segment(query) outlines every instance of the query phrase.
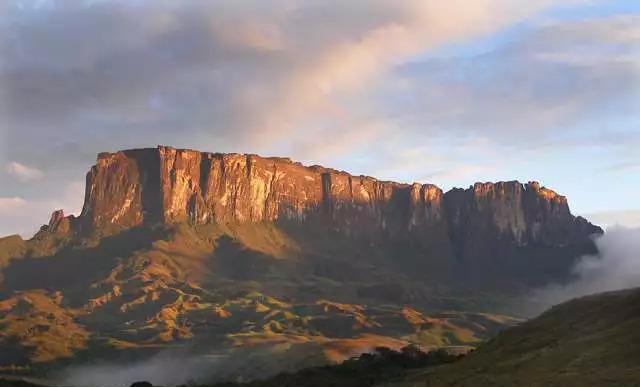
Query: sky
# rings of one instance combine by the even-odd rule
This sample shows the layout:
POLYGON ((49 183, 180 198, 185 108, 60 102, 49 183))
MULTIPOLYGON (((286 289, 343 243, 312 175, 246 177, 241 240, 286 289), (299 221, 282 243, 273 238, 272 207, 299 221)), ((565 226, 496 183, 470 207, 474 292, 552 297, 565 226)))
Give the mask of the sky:
POLYGON ((395 181, 433 183, 445 189, 468 186, 477 181, 536 180, 568 197, 571 210, 601 225, 640 226, 640 1, 627 0, 472 0, 304 1, 300 0, 188 1, 151 0, 35 1, 0 0, 0 235, 19 233, 28 237, 58 208, 77 215, 82 205, 85 175, 98 152, 163 145, 217 152, 241 152, 280 156, 395 181))

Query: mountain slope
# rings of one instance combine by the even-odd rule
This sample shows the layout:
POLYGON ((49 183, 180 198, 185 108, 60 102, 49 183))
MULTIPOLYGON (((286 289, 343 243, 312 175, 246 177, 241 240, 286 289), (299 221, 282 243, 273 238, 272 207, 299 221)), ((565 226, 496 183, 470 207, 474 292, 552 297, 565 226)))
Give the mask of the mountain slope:
MULTIPOLYGON (((186 221, 194 224, 288 220, 300 223, 320 224, 353 236, 399 238, 412 234, 425 244, 446 247, 442 242, 450 242, 450 248, 463 256, 473 249, 476 256, 487 240, 495 247, 497 237, 518 246, 554 246, 584 243, 583 237, 602 231, 584 219, 570 214, 566 198, 534 182, 523 185, 517 182, 479 183, 468 189, 454 189, 446 193, 431 184, 405 184, 378 180, 367 176, 353 176, 348 173, 318 166, 307 167, 284 158, 264 158, 254 155, 216 154, 160 147, 100 154, 96 164, 88 174, 85 201, 80 219, 70 219, 70 225, 87 230, 116 226, 129 227, 156 222, 172 223, 186 221)), ((65 218, 53 220, 52 228, 66 230, 65 218)))
POLYGON ((640 288, 600 294, 576 299, 554 307, 540 316, 503 332, 458 363, 414 374, 393 386, 476 386, 480 385, 495 386, 556 386, 560 387, 583 386, 640 386, 640 288))
POLYGON ((208 153, 160 146, 152 149, 139 149, 100 154, 88 174, 83 210, 78 218, 57 211, 41 232, 77 241, 90 236, 107 236, 127 229, 158 224, 188 223, 193 225, 212 224, 275 223, 298 235, 333 238, 332 234, 350 237, 348 244, 374 245, 410 272, 430 273, 437 278, 459 278, 470 284, 500 287, 518 285, 533 286, 564 278, 575 259, 585 253, 596 253, 590 236, 602 233, 600 228, 570 213, 567 199, 535 182, 524 184, 518 182, 478 183, 467 189, 453 189, 445 193, 433 184, 406 184, 384 181, 317 166, 307 167, 284 158, 265 158, 254 155, 208 153))
MULTIPOLYGON (((193 354, 207 355, 210 351, 227 353, 234 364, 244 348, 266 356, 254 360, 251 372, 264 376, 282 358, 296 357, 286 364, 294 368, 345 359, 378 346, 399 348, 412 341, 427 346, 473 346, 517 320, 496 314, 471 312, 471 305, 483 302, 482 297, 451 298, 453 293, 434 289, 428 297, 415 295, 417 291, 427 292, 428 286, 388 267, 372 267, 375 257, 364 258, 345 246, 338 250, 347 256, 331 256, 332 252, 314 248, 303 239, 293 239, 273 224, 183 225, 136 228, 80 246, 66 247, 52 255, 38 255, 42 240, 27 241, 30 255, 13 261, 4 269, 3 300, 0 304, 0 353, 0 364, 8 369, 25 366, 36 372, 86 360, 119 360, 124 354, 131 359, 142 359, 158 353, 188 347, 193 354), (398 280, 400 293, 396 295, 384 292, 385 282, 398 280), (381 287, 384 295, 368 294, 381 287)), ((346 242, 334 237, 333 248, 346 242)))

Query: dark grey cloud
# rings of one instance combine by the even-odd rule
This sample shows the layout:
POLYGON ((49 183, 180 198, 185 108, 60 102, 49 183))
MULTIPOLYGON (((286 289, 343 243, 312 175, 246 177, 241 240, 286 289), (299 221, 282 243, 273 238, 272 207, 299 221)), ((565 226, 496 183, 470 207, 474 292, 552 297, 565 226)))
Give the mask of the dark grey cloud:
MULTIPOLYGON (((216 123, 221 126, 230 125, 229 96, 225 95, 236 76, 228 71, 252 73, 237 65, 243 53, 242 48, 227 47, 219 35, 209 29, 211 21, 206 18, 216 9, 187 6, 173 10, 162 7, 127 4, 123 2, 99 2, 89 6, 63 5, 44 10, 16 11, 3 34, 8 37, 2 46, 3 68, 2 75, 4 114, 8 127, 7 142, 20 144, 26 135, 42 137, 43 142, 73 140, 86 143, 128 144, 138 136, 162 136, 162 131, 191 130, 194 126, 216 123)), ((266 63, 257 50, 245 63, 258 68, 266 63)))
MULTIPOLYGON (((57 2, 41 7, 12 7, 2 23, 0 53, 3 59, 0 75, 6 143, 21 144, 27 135, 40 137, 42 144, 70 140, 107 145, 137 144, 144 135, 171 140, 177 130, 238 141, 253 133, 269 119, 271 111, 285 110, 283 120, 268 125, 286 124, 287 110, 296 108, 290 99, 293 90, 318 86, 300 84, 306 72, 322 71, 323 61, 338 46, 358 41, 374 30, 390 24, 406 24, 408 3, 396 6, 389 2, 357 3, 340 7, 335 2, 313 3, 279 1, 268 4, 258 1, 239 3, 226 1, 204 2, 108 2, 57 2)), ((300 94, 300 100, 311 97, 300 94)))
POLYGON ((384 70, 429 47, 485 33, 531 14, 550 3, 546 0, 523 2, 519 8, 504 0, 487 0, 471 6, 458 0, 446 5, 428 4, 414 0, 390 1, 316 2, 278 0, 273 2, 191 1, 179 2, 115 1, 10 2, 0 26, 0 74, 4 141, 12 145, 7 154, 24 154, 38 145, 41 152, 53 144, 75 141, 91 151, 139 145, 159 142, 200 144, 199 137, 223 147, 261 147, 301 133, 305 124, 340 109, 334 102, 374 83, 384 70), (487 20, 488 8, 495 13, 487 20), (197 140, 184 141, 186 134, 197 140))

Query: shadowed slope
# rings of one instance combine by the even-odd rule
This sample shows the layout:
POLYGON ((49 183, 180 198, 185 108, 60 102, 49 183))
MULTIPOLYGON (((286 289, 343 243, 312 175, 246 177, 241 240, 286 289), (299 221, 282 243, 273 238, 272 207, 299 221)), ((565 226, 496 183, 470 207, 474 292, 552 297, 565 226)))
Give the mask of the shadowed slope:
POLYGON ((26 244, 24 240, 18 235, 12 235, 0 239, 0 267, 6 266, 9 262, 11 258, 18 257, 24 255, 26 248, 26 244))
POLYGON ((434 287, 435 273, 428 270, 418 276, 410 270, 421 265, 390 260, 386 248, 321 228, 299 232, 287 223, 260 222, 198 225, 179 224, 132 228, 104 237, 89 236, 53 250, 47 238, 58 238, 46 233, 24 243, 26 254, 22 259, 11 260, 5 268, 4 297, 0 314, 0 350, 13 355, 0 359, 0 367, 30 367, 35 371, 100 359, 113 361, 144 358, 159 352, 187 347, 202 356, 212 352, 231 356, 230 363, 242 364, 241 354, 254 353, 252 376, 264 375, 286 366, 292 368, 342 360, 382 345, 398 348, 412 342, 429 347, 452 346, 472 347, 515 320, 471 312, 481 310, 481 297, 465 297, 464 302, 475 307, 458 309, 459 304, 450 291, 434 287), (385 291, 394 282, 398 289, 395 295, 385 291))

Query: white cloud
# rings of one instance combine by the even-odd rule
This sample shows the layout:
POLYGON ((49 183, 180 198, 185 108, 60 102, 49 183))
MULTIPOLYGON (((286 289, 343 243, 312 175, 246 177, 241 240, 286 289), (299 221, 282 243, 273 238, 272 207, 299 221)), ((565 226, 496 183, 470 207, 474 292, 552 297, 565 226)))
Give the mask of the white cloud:
POLYGON ((613 227, 608 229, 605 234, 595 241, 599 252, 598 256, 584 256, 573 268, 573 280, 565 285, 551 285, 536 291, 531 298, 532 301, 543 307, 559 303, 572 298, 595 293, 622 289, 640 286, 640 228, 613 227))
POLYGON ((6 216, 13 215, 19 212, 27 206, 27 202, 23 199, 19 197, 0 197, 0 215, 6 216))
POLYGON ((9 163, 8 163, 5 169, 7 173, 21 182, 26 182, 40 179, 45 175, 42 171, 34 167, 30 167, 26 165, 14 161, 9 163))
POLYGON ((626 210, 613 210, 596 212, 585 215, 586 217, 594 222, 606 228, 615 226, 634 227, 640 227, 640 209, 628 209, 626 210))
POLYGON ((79 181, 75 181, 63 187, 57 198, 54 193, 51 198, 39 199, 27 199, 20 197, 0 197, 0 237, 12 234, 19 234, 24 238, 30 238, 38 229, 40 225, 45 224, 49 221, 49 217, 54 210, 63 209, 66 215, 79 214, 83 203, 84 187, 84 183, 79 181))
POLYGON ((636 161, 629 162, 623 162, 614 164, 604 168, 602 168, 601 172, 605 172, 614 173, 619 172, 626 173, 631 172, 640 171, 640 162, 636 161))
POLYGON ((407 65, 398 74, 398 84, 405 85, 395 94, 414 95, 411 99, 393 109, 402 110, 407 123, 433 135, 452 132, 486 138, 497 144, 507 144, 518 147, 554 143, 566 147, 568 138, 577 143, 593 137, 601 144, 604 137, 622 147, 631 146, 618 125, 616 133, 607 133, 606 126, 598 121, 610 122, 637 115, 637 103, 640 99, 640 48, 637 38, 640 34, 640 16, 618 16, 593 20, 565 21, 532 26, 499 48, 471 57, 431 58, 422 62, 407 65), (601 126, 596 130, 585 130, 581 123, 601 126))

